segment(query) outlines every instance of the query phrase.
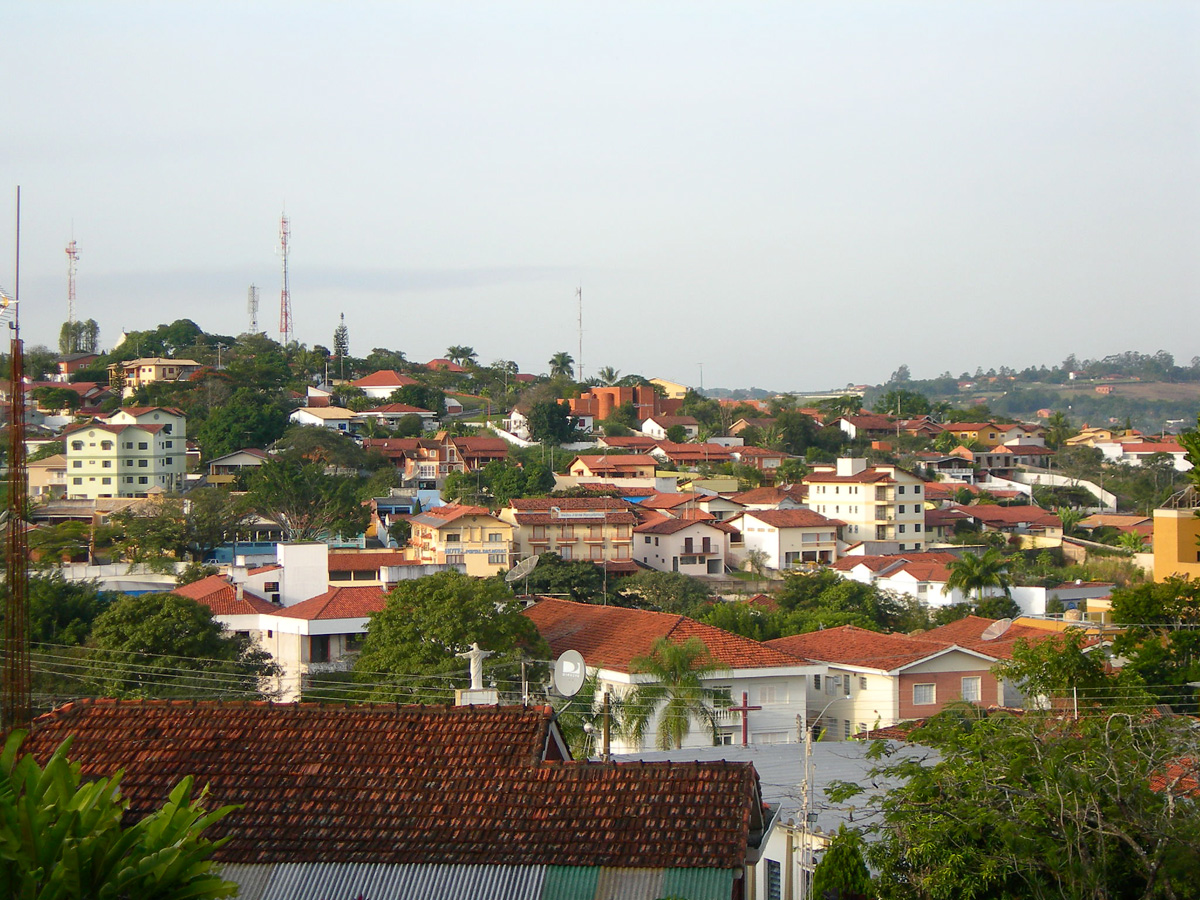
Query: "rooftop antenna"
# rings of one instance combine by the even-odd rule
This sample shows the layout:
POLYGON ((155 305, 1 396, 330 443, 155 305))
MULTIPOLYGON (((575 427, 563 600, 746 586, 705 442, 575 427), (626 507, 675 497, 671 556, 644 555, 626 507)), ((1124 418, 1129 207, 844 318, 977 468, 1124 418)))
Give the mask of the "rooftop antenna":
POLYGON ((72 234, 72 238, 65 250, 68 260, 68 298, 67 311, 68 333, 66 352, 70 354, 78 350, 76 339, 75 326, 76 274, 77 262, 79 254, 76 242, 72 234))
POLYGON ((293 334, 293 328, 288 269, 289 242, 290 236, 290 224, 285 212, 281 217, 280 236, 282 263, 282 283, 280 307, 280 334, 282 343, 286 346, 291 342, 293 334))
POLYGON ((32 701, 28 595, 28 550, 25 517, 27 513, 27 482, 25 432, 25 392, 21 387, 24 380, 23 347, 19 333, 20 187, 16 190, 16 255, 14 297, 10 298, 0 290, 0 323, 7 323, 11 333, 10 371, 11 397, 8 457, 8 496, 7 500, 5 573, 8 589, 5 607, 3 651, 3 685, 0 689, 0 731, 6 734, 17 728, 28 727, 32 720, 32 701))
POLYGON ((577 381, 582 382, 584 378, 582 346, 583 339, 582 316, 582 289, 581 285, 577 289, 576 294, 578 302, 578 343, 577 381))
POLYGON ((247 310, 249 317, 249 333, 254 334, 259 332, 258 318, 259 300, 259 291, 255 284, 252 283, 248 290, 247 310))

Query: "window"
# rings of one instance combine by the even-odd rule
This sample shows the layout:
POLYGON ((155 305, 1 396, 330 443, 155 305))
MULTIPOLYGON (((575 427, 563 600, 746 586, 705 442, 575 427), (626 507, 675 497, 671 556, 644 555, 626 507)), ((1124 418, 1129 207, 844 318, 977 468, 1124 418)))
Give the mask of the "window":
POLYGON ((173 441, 169 440, 163 441, 163 447, 166 449, 173 449, 173 441))
POLYGON ((102 450, 111 450, 113 447, 113 441, 102 441, 100 446, 102 450))
POLYGON ((777 860, 766 859, 766 900, 781 900, 782 895, 781 886, 781 865, 777 860))
POLYGON ((898 509, 898 513, 902 515, 906 513, 906 507, 904 504, 900 504, 898 509))
POLYGON ((144 459, 138 459, 138 467, 148 467, 148 460, 144 459))
POLYGON ((651 543, 651 537, 647 535, 647 536, 644 537, 644 543, 649 544, 651 543))
POLYGON ((126 476, 124 480, 126 484, 132 484, 133 482, 133 477, 131 476, 126 476))
POLYGON ((843 722, 843 739, 848 741, 851 737, 852 729, 852 725, 851 720, 848 719, 843 722))
POLYGON ((821 680, 822 676, 818 674, 813 674, 813 687, 814 691, 821 691, 821 680))
POLYGON ((936 701, 935 684, 931 683, 925 684, 914 684, 913 689, 913 701, 914 705, 933 705, 936 701))
POLYGON ((82 461, 76 460, 72 462, 72 467, 75 468, 81 468, 82 466, 82 461))
POLYGON ((781 685, 775 684, 768 684, 760 686, 758 693, 758 703, 762 705, 788 703, 788 693, 786 684, 781 685))
POLYGON ((898 528, 899 533, 905 533, 906 531, 906 525, 904 524, 900 524, 899 523, 898 528))
POLYGON ((84 442, 77 440, 71 442, 71 449, 78 451, 82 451, 84 448, 84 442))
MULTIPOLYGON (((172 424, 164 424, 163 429, 166 434, 171 434, 173 429, 172 424)), ((169 441, 168 444, 169 447, 169 441)))
POLYGON ((148 442, 138 442, 138 450, 147 450, 149 447, 148 442))
POLYGON ((604 547, 597 545, 593 545, 590 549, 590 558, 593 560, 599 560, 603 559, 604 547))
POLYGON ((919 485, 915 485, 917 486, 913 486, 913 493, 918 496, 921 492, 921 486, 919 485))
POLYGON ((836 695, 840 693, 841 689, 841 675, 828 675, 825 680, 825 693, 828 695, 836 695))
POLYGON ((111 468, 112 464, 112 460, 102 460, 102 468, 111 468))
POLYGON ((489 543, 501 542, 503 539, 503 535, 499 532, 489 532, 487 539, 489 543))
POLYGON ((445 537, 444 539, 446 543, 456 543, 461 542, 461 533, 446 533, 445 537))
POLYGON ((919 533, 922 531, 922 526, 920 523, 916 523, 915 525, 914 523, 914 532, 919 533))
POLYGON ((269 593, 275 593, 279 591, 279 582, 265 582, 263 588, 264 592, 269 593))
POLYGON ((970 702, 979 702, 981 698, 981 676, 962 677, 962 700, 970 702))
POLYGON ((139 476, 138 480, 138 484, 148 484, 148 476, 139 476))
POLYGON ((572 548, 569 546, 562 546, 558 548, 558 552, 561 559, 566 560, 572 559, 572 548))
POLYGON ((848 697, 851 696, 851 676, 848 674, 842 677, 844 696, 848 697))
POLYGON ((488 563, 492 565, 503 565, 507 563, 507 554, 503 552, 496 553, 488 553, 488 563))
POLYGON ((903 495, 905 492, 905 487, 904 485, 900 485, 897 489, 897 493, 903 495))
POLYGON ((172 462, 171 457, 164 457, 162 460, 162 465, 165 467, 170 467, 172 462))
POLYGON ((106 477, 102 478, 102 484, 106 485, 111 484, 111 477, 106 477))
POLYGON ((859 676, 859 682, 860 690, 867 690, 867 676, 859 676))
POLYGON ((72 483, 76 485, 81 485, 82 483, 82 478, 80 477, 76 477, 72 479, 72 483))

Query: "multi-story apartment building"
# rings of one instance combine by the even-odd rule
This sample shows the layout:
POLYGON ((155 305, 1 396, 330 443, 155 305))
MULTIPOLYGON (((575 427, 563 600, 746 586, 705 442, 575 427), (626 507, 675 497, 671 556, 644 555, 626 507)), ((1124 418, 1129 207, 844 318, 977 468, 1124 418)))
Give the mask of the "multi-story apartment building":
POLYGON ((107 366, 111 387, 115 390, 120 389, 125 397, 132 396, 136 389, 149 383, 185 381, 202 368, 201 363, 188 359, 150 358, 139 358, 119 363, 114 363, 107 366))
POLYGON ((808 505, 821 515, 844 522, 843 539, 851 543, 863 542, 868 545, 869 552, 887 552, 923 549, 924 543, 924 497, 922 480, 908 471, 892 465, 869 467, 863 458, 844 458, 837 460, 836 466, 818 466, 802 480, 807 489, 808 505))
POLYGON ((182 490, 186 468, 186 418, 180 409, 165 407, 135 407, 120 410, 108 417, 68 428, 64 433, 67 463, 67 498, 72 499, 95 499, 101 497, 145 497, 153 489, 175 491, 182 490))
POLYGON ((564 559, 586 559, 606 563, 617 561, 632 564, 633 527, 639 522, 629 503, 612 497, 562 498, 516 499, 499 512, 500 519, 513 525, 513 548, 515 560, 546 552, 554 552, 564 559))
POLYGON ((474 576, 486 576, 506 571, 512 566, 511 556, 513 527, 509 522, 493 516, 486 508, 453 504, 430 509, 410 519, 412 530, 409 542, 422 564, 462 565, 466 574, 474 576))

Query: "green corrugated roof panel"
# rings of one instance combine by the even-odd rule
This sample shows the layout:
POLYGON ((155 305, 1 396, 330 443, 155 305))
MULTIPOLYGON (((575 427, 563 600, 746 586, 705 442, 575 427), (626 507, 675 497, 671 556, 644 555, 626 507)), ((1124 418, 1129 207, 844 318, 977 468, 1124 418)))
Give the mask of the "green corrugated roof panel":
POLYGON ((734 871, 726 869, 701 869, 697 868, 685 869, 666 869, 663 880, 662 897, 680 897, 689 900, 729 900, 732 896, 734 871))
POLYGON ((727 900, 731 897, 735 873, 731 870, 709 869, 665 869, 547 866, 545 872, 541 896, 542 900, 656 900, 667 897, 689 900, 727 900))
POLYGON ((546 866, 541 894, 542 900, 593 900, 595 894, 600 872, 600 867, 566 866, 546 866))

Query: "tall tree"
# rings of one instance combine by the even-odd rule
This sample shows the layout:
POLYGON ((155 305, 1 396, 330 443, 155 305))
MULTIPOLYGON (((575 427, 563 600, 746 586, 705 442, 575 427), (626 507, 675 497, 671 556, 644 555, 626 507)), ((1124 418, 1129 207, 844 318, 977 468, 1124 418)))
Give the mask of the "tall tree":
POLYGON ((453 345, 447 348, 446 353, 449 360, 463 366, 477 362, 478 355, 472 347, 461 345, 453 345))
MULTIPOLYGON (((1027 712, 1020 717, 955 705, 912 732, 908 739, 938 751, 925 757, 888 758, 870 777, 899 779, 901 786, 865 802, 883 810, 867 855, 879 874, 876 887, 881 897, 932 900, 995 897, 1082 900, 1101 898, 1196 898, 1196 861, 1200 856, 1200 809, 1193 797, 1199 772, 1200 740, 1188 721, 1142 709, 1066 718, 1050 713, 1027 712)), ((863 791, 860 786, 840 784, 829 793, 833 802, 844 803, 863 791)))
POLYGON ((613 386, 620 378, 620 371, 611 366, 603 366, 597 372, 597 377, 602 384, 608 386, 613 386))
MULTIPOLYGON (((522 606, 501 579, 477 579, 452 571, 400 583, 388 594, 385 609, 371 616, 366 641, 356 667, 356 679, 370 686, 372 698, 406 701, 453 702, 453 689, 470 685, 466 678, 467 662, 455 654, 468 651, 473 643, 494 654, 485 665, 485 673, 500 672, 499 681, 520 685, 520 659, 547 659, 550 651, 531 621, 522 612, 522 606)), ((531 679, 537 674, 536 667, 526 667, 531 679)))
POLYGON ((983 600, 984 590, 988 588, 1000 588, 1006 596, 1010 596, 1010 580, 1007 573, 1008 560, 994 548, 986 550, 982 555, 967 553, 947 565, 949 576, 946 583, 947 590, 959 589, 965 594, 974 593, 977 603, 983 600))
POLYGON ((333 355, 337 362, 339 369, 339 379, 345 379, 345 360, 349 353, 349 330, 345 323, 344 312, 340 316, 340 323, 335 329, 333 337, 333 355))
POLYGON ((864 845, 861 833, 856 829, 848 829, 841 825, 814 871, 810 895, 819 900, 866 900, 874 896, 871 878, 863 855, 864 845))
POLYGON ((278 673, 278 669, 267 654, 244 637, 231 635, 214 618, 210 609, 190 599, 169 593, 125 596, 110 605, 95 620, 88 643, 93 663, 90 676, 108 696, 168 697, 221 694, 258 697, 262 680, 278 673))
POLYGON ((370 515, 356 495, 357 478, 326 475, 322 465, 287 459, 268 460, 252 477, 248 500, 256 511, 280 525, 287 541, 312 541, 340 535, 347 536, 360 535, 366 528, 370 515))
POLYGON ((558 444, 567 443, 575 437, 575 420, 570 414, 570 405, 564 401, 547 400, 533 403, 526 413, 531 437, 534 441, 558 444))
POLYGON ((565 377, 570 378, 572 375, 572 370, 575 360, 565 351, 560 351, 552 356, 549 362, 551 377, 565 377))
POLYGON ((702 641, 693 637, 681 644, 660 637, 653 645, 648 655, 634 659, 631 664, 632 672, 649 678, 638 682, 626 698, 624 728, 632 740, 640 745, 657 713, 658 719, 656 745, 660 750, 679 749, 691 731, 693 720, 699 720, 716 742, 718 710, 729 704, 730 698, 704 685, 704 678, 723 668, 711 656, 702 641))

